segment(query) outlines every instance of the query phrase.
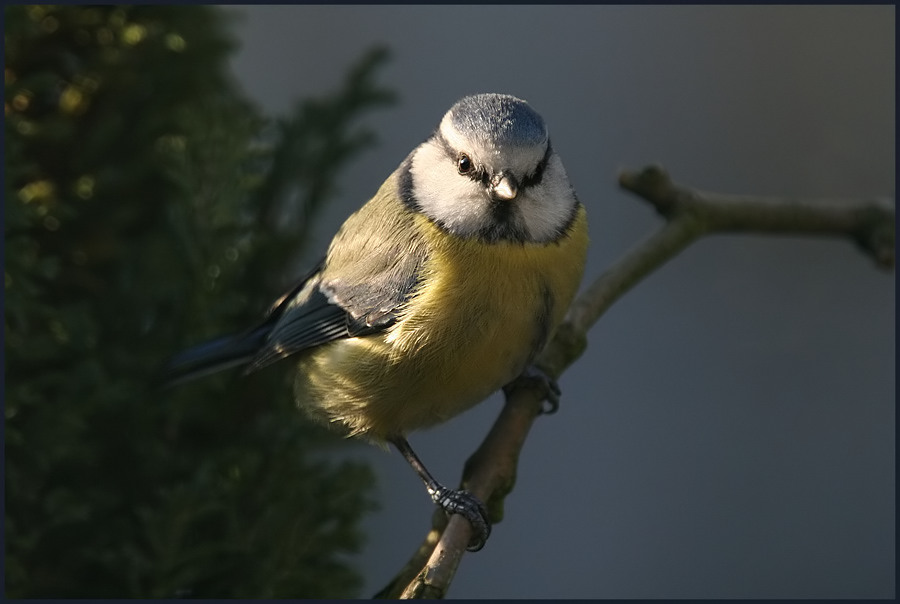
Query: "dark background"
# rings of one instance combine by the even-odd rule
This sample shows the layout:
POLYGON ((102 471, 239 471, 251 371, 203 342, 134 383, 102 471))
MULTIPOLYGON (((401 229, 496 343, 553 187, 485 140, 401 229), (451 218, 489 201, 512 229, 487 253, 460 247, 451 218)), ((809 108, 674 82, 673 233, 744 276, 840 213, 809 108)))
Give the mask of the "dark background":
MULTIPOLYGON (((715 236, 696 245, 649 277, 612 308, 590 332, 588 352, 564 376, 561 412, 538 421, 523 452, 516 489, 507 500, 506 516, 483 551, 463 559, 451 597, 749 598, 786 597, 890 598, 895 594, 895 281, 845 241, 755 236, 715 236)), ((236 7, 246 17, 238 30, 243 48, 232 64, 247 93, 271 112, 285 112, 294 99, 334 90, 348 67, 373 44, 388 44, 393 54, 381 80, 399 93, 399 103, 370 117, 381 144, 351 165, 340 182, 342 203, 330 207, 315 231, 315 247, 323 248, 346 215, 365 201, 412 148, 426 137, 452 102, 471 92, 507 92, 527 99, 543 116, 590 218, 592 243, 585 281, 591 280, 661 223, 648 206, 616 188, 616 171, 658 161, 680 182, 720 192, 807 197, 895 196, 895 7, 480 7, 277 7, 236 7)), ((381 510, 368 517, 369 541, 361 557, 368 594, 380 588, 402 565, 425 533, 432 510, 418 480, 398 455, 349 444, 348 453, 376 464, 381 510)), ((446 425, 410 437, 413 445, 435 474, 452 483, 500 408, 498 396, 446 425)))

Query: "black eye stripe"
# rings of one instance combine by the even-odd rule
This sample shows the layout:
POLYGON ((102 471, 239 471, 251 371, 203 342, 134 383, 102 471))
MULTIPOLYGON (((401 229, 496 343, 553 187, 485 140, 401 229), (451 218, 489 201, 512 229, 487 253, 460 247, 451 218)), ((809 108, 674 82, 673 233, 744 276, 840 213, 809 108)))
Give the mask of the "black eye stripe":
POLYGON ((440 132, 441 131, 437 131, 434 136, 435 141, 438 143, 444 152, 452 161, 456 161, 458 156, 458 152, 450 146, 450 145, 440 132))
POLYGON ((552 147, 550 142, 548 139, 546 152, 541 160, 536 167, 534 172, 523 179, 521 185, 523 188, 527 188, 538 185, 542 180, 543 176, 552 153, 552 147))
MULTIPOLYGON (((523 178, 520 184, 522 188, 528 188, 540 184, 553 151, 550 140, 548 139, 545 153, 541 160, 537 165, 533 173, 523 178)), ((456 165, 459 157, 460 153, 451 146, 439 130, 434 132, 434 139, 440 146, 449 159, 456 165)), ((486 184, 488 183, 488 176, 481 166, 476 165, 475 169, 467 174, 472 180, 486 184)))

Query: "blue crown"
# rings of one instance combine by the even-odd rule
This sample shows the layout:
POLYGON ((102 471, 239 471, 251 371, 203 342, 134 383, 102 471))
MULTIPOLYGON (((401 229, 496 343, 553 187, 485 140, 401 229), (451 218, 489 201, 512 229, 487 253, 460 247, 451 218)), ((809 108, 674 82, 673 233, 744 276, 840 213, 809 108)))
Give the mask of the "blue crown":
POLYGON ((543 144, 549 138, 543 118, 524 101, 511 95, 487 93, 467 96, 456 103, 449 111, 452 116, 452 125, 463 136, 499 146, 533 146, 543 144))

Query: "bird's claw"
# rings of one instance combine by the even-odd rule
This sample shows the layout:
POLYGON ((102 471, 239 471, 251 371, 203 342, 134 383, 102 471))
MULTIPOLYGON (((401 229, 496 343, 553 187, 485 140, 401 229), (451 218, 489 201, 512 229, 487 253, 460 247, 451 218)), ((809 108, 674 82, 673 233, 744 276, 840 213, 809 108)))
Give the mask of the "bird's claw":
POLYGON ((534 383, 535 381, 543 390, 543 402, 548 404, 545 408, 542 404, 540 414, 549 415, 556 413, 559 409, 560 403, 561 390, 557 382, 544 371, 537 366, 531 365, 525 369, 518 378, 503 388, 507 394, 512 391, 520 380, 534 383))
POLYGON ((540 376, 535 379, 543 379, 545 387, 545 397, 543 402, 547 403, 549 405, 546 409, 542 404, 541 414, 551 415, 558 411, 560 404, 561 389, 556 381, 542 372, 540 376))
POLYGON ((466 490, 453 490, 440 485, 435 491, 429 491, 434 502, 448 515, 459 514, 468 520, 473 530, 471 539, 467 547, 468 551, 474 552, 482 549, 491 533, 491 524, 486 507, 479 499, 466 490))

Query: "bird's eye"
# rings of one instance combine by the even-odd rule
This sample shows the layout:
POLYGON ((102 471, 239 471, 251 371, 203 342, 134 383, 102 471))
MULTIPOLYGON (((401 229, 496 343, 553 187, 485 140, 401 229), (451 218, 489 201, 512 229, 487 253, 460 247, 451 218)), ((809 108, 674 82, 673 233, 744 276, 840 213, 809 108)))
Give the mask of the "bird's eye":
POLYGON ((469 174, 474 170, 474 165, 470 157, 464 153, 460 153, 457 159, 457 166, 459 174, 464 175, 469 174))

